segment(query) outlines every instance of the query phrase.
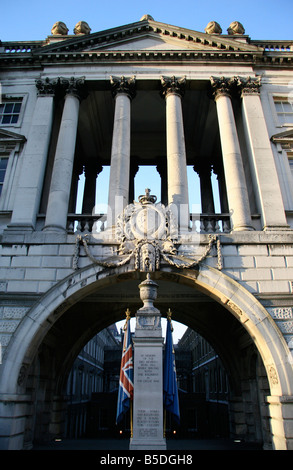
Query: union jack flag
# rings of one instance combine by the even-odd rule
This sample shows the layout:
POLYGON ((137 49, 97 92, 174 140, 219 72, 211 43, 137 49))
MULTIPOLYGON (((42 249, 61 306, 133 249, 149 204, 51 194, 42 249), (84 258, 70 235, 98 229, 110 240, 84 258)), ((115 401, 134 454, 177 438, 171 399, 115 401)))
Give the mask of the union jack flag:
POLYGON ((130 318, 129 311, 126 311, 127 319, 124 328, 125 333, 124 334, 123 346, 121 362, 118 397, 116 423, 120 422, 124 414, 129 410, 131 402, 133 398, 133 348, 130 327, 130 318))

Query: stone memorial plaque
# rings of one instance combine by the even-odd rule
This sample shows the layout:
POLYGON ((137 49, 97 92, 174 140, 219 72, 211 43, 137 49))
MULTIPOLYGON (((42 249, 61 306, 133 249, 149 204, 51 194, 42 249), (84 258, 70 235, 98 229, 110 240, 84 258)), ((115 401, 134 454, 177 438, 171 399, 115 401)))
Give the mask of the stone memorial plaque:
POLYGON ((145 280, 140 286, 141 297, 144 302, 144 306, 137 311, 137 321, 135 334, 133 339, 134 345, 134 389, 133 412, 133 436, 130 442, 130 450, 166 450, 166 442, 164 437, 163 420, 163 375, 162 371, 163 363, 163 340, 161 326, 161 312, 154 307, 152 302, 156 297, 156 292, 157 284, 152 281, 148 275, 146 282, 145 280))
POLYGON ((133 437, 130 444, 130 449, 134 450, 149 449, 165 449, 166 447, 164 436, 163 419, 162 355, 163 339, 156 337, 154 338, 148 337, 142 338, 141 336, 136 339, 134 338, 135 357, 134 362, 134 393, 133 416, 133 437))

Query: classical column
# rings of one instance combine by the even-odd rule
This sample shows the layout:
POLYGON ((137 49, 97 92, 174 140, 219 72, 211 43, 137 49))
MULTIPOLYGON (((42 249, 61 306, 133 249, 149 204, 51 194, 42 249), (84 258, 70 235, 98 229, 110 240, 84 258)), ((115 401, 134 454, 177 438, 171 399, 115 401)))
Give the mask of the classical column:
POLYGON ((54 110, 54 96, 56 88, 58 84, 58 79, 50 80, 48 78, 36 80, 36 85, 38 92, 36 103, 24 153, 21 172, 13 210, 12 218, 8 228, 15 230, 34 230, 42 192, 44 177, 51 134, 54 110))
POLYGON ((129 204, 133 203, 133 202, 135 198, 135 177, 139 169, 139 166, 137 162, 132 160, 130 164, 130 172, 129 191, 129 204))
POLYGON ((129 202, 130 161, 130 149, 131 111, 131 101, 135 94, 135 78, 132 77, 128 79, 123 76, 120 78, 111 77, 111 81, 112 93, 115 99, 115 107, 114 122, 112 142, 110 175, 108 203, 107 228, 110 229, 115 225, 115 220, 129 202))
POLYGON ((263 230, 285 230, 289 228, 287 223, 281 191, 273 154, 267 130, 260 97, 260 77, 256 78, 243 78, 237 77, 237 84, 241 91, 242 101, 242 112, 246 139, 253 177, 254 188, 257 199, 258 206, 261 214, 263 230))
POLYGON ((215 212, 213 193, 212 187, 211 176, 211 166, 209 163, 205 164, 200 164, 194 165, 194 170, 198 173, 200 180, 201 204, 202 213, 209 214, 214 214, 215 212))
POLYGON ((211 83, 216 104, 217 109, 222 151, 223 163, 227 190, 227 194, 229 205, 229 210, 231 214, 232 231, 236 231, 253 230, 251 219, 251 215, 248 195, 242 159, 232 105, 231 96, 231 88, 234 83, 234 79, 211 77, 211 83))
POLYGON ((56 150, 53 169, 44 230, 49 231, 66 231, 68 206, 72 179, 72 173, 74 161, 76 139, 80 100, 85 94, 84 78, 75 79, 73 77, 69 79, 61 79, 61 84, 65 87, 66 91, 64 106, 60 128, 56 150))
POLYGON ((92 214, 95 206, 96 188, 96 179, 98 175, 103 169, 101 165, 96 162, 87 162, 85 165, 85 182, 83 198, 82 211, 83 214, 92 214))
POLYGON ((161 203, 165 205, 166 207, 168 204, 168 191, 167 172, 167 163, 165 158, 164 157, 164 161, 158 164, 156 168, 160 176, 161 180, 161 203))
POLYGON ((168 203, 176 206, 178 213, 178 220, 181 232, 188 230, 189 222, 189 206, 186 157, 184 130, 183 124, 182 105, 181 100, 184 92, 185 82, 185 77, 178 79, 174 77, 161 77, 162 93, 166 101, 166 121, 167 143, 167 162, 168 196, 168 203))
POLYGON ((220 159, 220 158, 215 161, 217 162, 213 164, 213 171, 217 178, 219 191, 220 203, 220 208, 222 213, 229 213, 227 194, 226 188, 224 171, 222 159, 221 160, 220 159))

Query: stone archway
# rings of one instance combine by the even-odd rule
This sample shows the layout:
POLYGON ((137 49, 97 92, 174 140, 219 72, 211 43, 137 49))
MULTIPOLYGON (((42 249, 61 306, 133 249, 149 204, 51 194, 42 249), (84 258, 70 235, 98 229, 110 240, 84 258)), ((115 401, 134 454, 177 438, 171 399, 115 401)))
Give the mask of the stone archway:
MULTIPOLYGON (((239 284, 221 272, 205 265, 201 265, 199 270, 177 269, 169 266, 162 267, 160 271, 153 273, 154 280, 164 280, 190 286, 206 294, 227 309, 241 323, 253 340, 262 358, 268 377, 271 394, 269 398, 272 430, 272 435, 278 435, 273 443, 276 449, 287 448, 284 420, 278 420, 277 415, 283 405, 291 406, 287 397, 291 397, 293 388, 292 367, 289 361, 289 350, 280 332, 274 322, 260 302, 239 284)), ((92 265, 76 272, 55 286, 37 302, 23 319, 9 345, 2 369, 1 380, 1 392, 10 406, 24 399, 26 372, 30 365, 42 340, 55 322, 74 304, 96 290, 132 279, 140 280, 143 274, 132 269, 130 265, 112 269, 103 269, 92 265)))

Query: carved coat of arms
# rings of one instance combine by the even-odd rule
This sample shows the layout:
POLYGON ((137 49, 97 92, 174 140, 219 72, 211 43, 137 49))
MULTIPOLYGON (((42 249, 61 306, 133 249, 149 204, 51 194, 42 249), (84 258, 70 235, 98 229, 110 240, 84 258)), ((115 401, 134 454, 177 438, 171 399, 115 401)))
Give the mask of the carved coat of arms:
POLYGON ((156 196, 150 195, 150 189, 147 188, 144 195, 139 196, 138 201, 127 206, 123 212, 118 218, 116 225, 116 236, 120 243, 119 254, 135 253, 135 263, 136 269, 143 271, 154 271, 159 268, 160 256, 163 251, 173 255, 177 252, 174 243, 177 239, 178 235, 178 228, 174 217, 170 207, 166 207, 160 203, 156 203, 156 196))
POLYGON ((177 220, 172 210, 172 204, 166 207, 160 203, 156 203, 157 197, 150 194, 150 189, 147 188, 144 195, 139 196, 138 201, 128 205, 118 217, 116 223, 116 231, 115 238, 119 243, 118 256, 107 260, 97 259, 92 256, 87 241, 87 234, 77 236, 76 241, 76 248, 73 260, 74 269, 78 269, 79 246, 82 242, 87 255, 94 263, 104 267, 117 267, 127 264, 134 256, 135 264, 135 269, 144 272, 152 272, 160 269, 160 264, 161 258, 166 262, 175 267, 180 268, 191 268, 195 267, 208 256, 212 248, 213 244, 217 243, 218 265, 218 269, 222 269, 222 265, 220 249, 220 242, 216 235, 209 235, 209 242, 205 251, 199 259, 189 259, 177 253, 177 246, 180 245, 177 220))

